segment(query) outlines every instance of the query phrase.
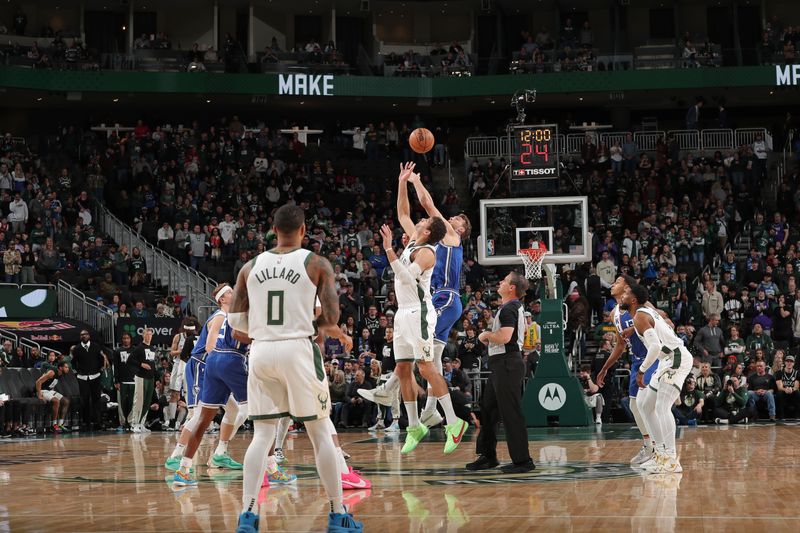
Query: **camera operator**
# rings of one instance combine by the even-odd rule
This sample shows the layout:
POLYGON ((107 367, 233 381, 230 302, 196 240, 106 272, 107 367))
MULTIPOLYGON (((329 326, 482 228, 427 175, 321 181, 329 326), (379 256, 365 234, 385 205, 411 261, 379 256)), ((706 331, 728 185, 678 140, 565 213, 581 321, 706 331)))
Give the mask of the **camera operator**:
POLYGON ((747 387, 741 384, 739 378, 735 376, 731 376, 726 382, 725 385, 718 395, 716 401, 716 406, 714 411, 716 416, 715 423, 720 424, 737 423, 743 419, 747 424, 747 417, 754 417, 755 413, 755 406, 748 406, 748 392, 747 387))
POLYGON ((586 404, 595 411, 595 424, 602 424, 602 413, 605 402, 603 397, 600 391, 600 387, 592 380, 591 373, 591 365, 585 364, 580 367, 579 379, 584 390, 586 404))

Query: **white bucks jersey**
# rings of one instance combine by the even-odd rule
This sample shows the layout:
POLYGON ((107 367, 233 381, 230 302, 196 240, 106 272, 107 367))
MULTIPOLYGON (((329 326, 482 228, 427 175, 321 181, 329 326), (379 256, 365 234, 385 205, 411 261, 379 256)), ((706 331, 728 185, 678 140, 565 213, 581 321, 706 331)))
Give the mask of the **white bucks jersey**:
MULTIPOLYGON (((664 361, 660 365, 662 368, 666 362, 673 368, 678 368, 687 364, 691 366, 692 361, 690 356, 686 362, 682 359, 687 359, 682 352, 684 347, 683 341, 676 335, 673 329, 656 310, 646 307, 640 307, 635 313, 644 313, 649 315, 653 319, 655 332, 662 346, 662 351, 659 355, 659 360, 664 361)), ((649 349, 649 344, 645 337, 638 335, 647 349, 649 349)))
POLYGON ((314 309, 317 287, 310 279, 306 270, 306 264, 313 253, 304 249, 298 249, 287 253, 264 252, 256 257, 247 280, 247 287, 249 302, 249 336, 257 341, 272 341, 312 337, 314 333, 314 309))
MULTIPOLYGON (((433 268, 429 268, 422 273, 415 283, 410 285, 406 282, 402 281, 399 276, 395 276, 395 291, 399 308, 417 308, 424 304, 432 309, 431 292, 431 280, 433 272, 433 268)), ((415 251, 427 248, 433 252, 435 257, 435 247, 428 245, 415 246, 415 242, 411 241, 408 245, 398 260, 407 268, 413 263, 412 255, 415 251)))

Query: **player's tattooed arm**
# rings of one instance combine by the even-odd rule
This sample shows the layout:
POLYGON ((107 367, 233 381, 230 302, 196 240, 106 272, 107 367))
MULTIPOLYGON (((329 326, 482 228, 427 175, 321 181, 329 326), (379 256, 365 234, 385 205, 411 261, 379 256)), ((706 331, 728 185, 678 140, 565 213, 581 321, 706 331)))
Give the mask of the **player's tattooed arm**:
POLYGON ((340 315, 339 301, 336 289, 333 269, 330 263, 326 258, 313 254, 310 259, 307 265, 307 272, 310 279, 314 282, 317 287, 317 293, 320 303, 320 313, 317 319, 317 323, 320 333, 333 337, 338 337, 338 323, 340 315))
MULTIPOLYGON (((247 281, 254 261, 250 261, 241 269, 237 277, 236 284, 234 288, 228 315, 228 321, 234 331, 243 333, 246 336, 249 332, 249 323, 248 319, 249 313, 249 298, 247 288, 247 281)), ((249 342, 242 338, 234 337, 241 342, 249 342)))

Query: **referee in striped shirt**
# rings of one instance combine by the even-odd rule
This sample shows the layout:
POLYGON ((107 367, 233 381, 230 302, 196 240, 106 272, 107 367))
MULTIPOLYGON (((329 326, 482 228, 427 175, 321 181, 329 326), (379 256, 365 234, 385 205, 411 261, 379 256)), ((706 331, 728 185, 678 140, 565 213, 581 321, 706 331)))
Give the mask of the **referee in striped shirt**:
POLYGON ((479 455, 476 461, 465 465, 470 471, 492 469, 499 465, 496 452, 497 441, 496 430, 500 417, 504 422, 507 445, 512 462, 500 468, 505 473, 524 473, 532 471, 535 467, 528 450, 527 428, 522 410, 522 385, 525 373, 525 365, 522 355, 522 349, 526 328, 522 299, 528 288, 528 281, 519 273, 511 272, 499 283, 498 292, 502 299, 502 304, 494 318, 491 332, 485 331, 477 338, 488 347, 490 376, 483 393, 481 404, 481 429, 477 439, 476 450, 479 455))

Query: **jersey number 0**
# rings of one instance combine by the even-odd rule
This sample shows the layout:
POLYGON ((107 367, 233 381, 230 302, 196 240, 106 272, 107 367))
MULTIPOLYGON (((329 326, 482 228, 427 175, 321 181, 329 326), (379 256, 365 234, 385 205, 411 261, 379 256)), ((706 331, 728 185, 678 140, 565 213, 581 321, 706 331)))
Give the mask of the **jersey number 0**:
POLYGON ((268 291, 267 296, 267 325, 283 325, 284 321, 284 291, 280 290, 281 291, 268 291))

